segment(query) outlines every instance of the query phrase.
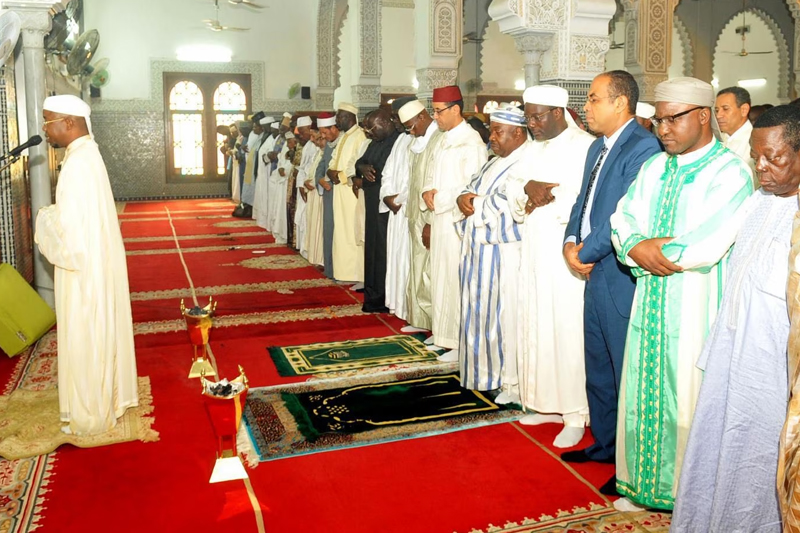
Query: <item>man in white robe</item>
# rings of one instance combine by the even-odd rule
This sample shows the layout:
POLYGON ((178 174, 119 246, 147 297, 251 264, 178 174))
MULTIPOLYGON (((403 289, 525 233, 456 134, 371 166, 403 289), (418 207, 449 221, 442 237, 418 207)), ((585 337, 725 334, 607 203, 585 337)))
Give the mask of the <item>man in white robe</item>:
POLYGON ((269 204, 269 213, 271 230, 276 243, 285 245, 288 241, 288 224, 286 207, 287 193, 287 184, 289 176, 293 169, 292 161, 288 156, 290 151, 295 149, 297 141, 293 133, 287 131, 284 135, 285 142, 278 156, 277 166, 271 177, 273 185, 274 184, 269 204))
POLYGON ((300 164, 294 171, 296 174, 296 205, 294 221, 296 228, 296 241, 298 249, 302 257, 308 258, 308 251, 306 245, 307 189, 305 183, 308 176, 307 172, 313 160, 317 153, 318 149, 313 142, 309 142, 311 138, 311 127, 312 121, 310 117, 306 116, 298 117, 297 123, 298 139, 302 147, 300 164))
POLYGON ((800 107, 781 106, 767 110, 756 122, 750 140, 762 188, 750 197, 737 216, 745 217, 734 246, 720 311, 697 364, 704 374, 684 459, 671 530, 675 533, 701 531, 736 531, 781 532, 781 518, 776 481, 778 470, 780 436, 787 410, 788 396, 787 350, 790 333, 790 324, 787 300, 788 263, 800 181, 800 107))
POLYGON ((232 216, 242 218, 252 218, 253 212, 253 205, 255 201, 255 191, 257 175, 258 155, 258 150, 265 135, 264 130, 260 122, 264 117, 264 112, 259 112, 252 116, 252 130, 248 136, 247 144, 244 149, 245 155, 245 166, 244 177, 241 189, 241 203, 234 211, 232 216))
MULTIPOLYGON (((511 215, 510 206, 506 196, 506 185, 512 171, 518 168, 529 145, 523 112, 516 107, 506 106, 491 113, 490 136, 491 149, 497 156, 485 164, 457 198, 457 206, 463 218, 456 223, 456 228, 462 239, 459 272, 461 295, 459 356, 461 385, 465 388, 484 391, 496 390, 516 382, 517 368, 515 328, 517 294, 520 288, 516 282, 520 255, 520 228, 511 215)), ((499 403, 508 403, 512 400, 507 393, 499 403)))
MULTIPOLYGON (((750 139, 753 127, 748 118, 751 107, 751 100, 750 93, 742 87, 734 86, 720 90, 717 94, 714 110, 722 136, 723 145, 747 162, 750 167, 754 169, 754 163, 750 153, 750 139)), ((754 182, 757 187, 757 181, 754 176, 754 182)))
MULTIPOLYGON (((406 208, 410 170, 409 147, 414 137, 402 132, 395 143, 383 170, 380 194, 381 201, 379 213, 389 213, 387 233, 386 260, 385 304, 392 314, 403 320, 407 320, 406 303, 406 292, 410 261, 409 253, 410 249, 406 208)), ((397 98, 392 104, 392 119, 398 130, 405 131, 397 113, 402 106, 415 97, 397 98)))
POLYGON ((480 169, 488 158, 487 148, 480 136, 462 117, 463 101, 458 85, 434 89, 433 97, 434 119, 445 134, 434 159, 429 181, 422 189, 423 204, 419 208, 434 212, 430 243, 431 258, 432 327, 434 350, 443 348, 449 350, 441 356, 439 360, 453 362, 458 360, 460 310, 461 294, 458 275, 461 240, 453 224, 461 217, 456 205, 456 200, 470 180, 480 169))
POLYGON ((269 176, 271 172, 271 163, 268 157, 268 153, 272 151, 276 140, 277 134, 270 134, 269 130, 270 124, 275 121, 273 117, 268 116, 259 121, 264 129, 264 138, 258 150, 256 161, 258 168, 258 176, 261 178, 256 180, 255 195, 252 214, 253 218, 258 226, 267 230, 269 180, 269 176))
POLYGON ((55 291, 58 350, 58 390, 61 421, 70 424, 61 429, 66 433, 85 435, 103 433, 113 428, 126 409, 138 405, 138 390, 129 289, 125 252, 109 180, 103 160, 91 135, 90 110, 88 105, 75 96, 65 95, 45 98, 43 129, 49 143, 56 147, 67 147, 56 189, 56 203, 41 210, 37 213, 34 239, 42 253, 55 267, 55 291))
POLYGON ((353 189, 352 177, 356 175, 355 165, 366 137, 362 129, 358 126, 357 119, 358 108, 349 103, 344 102, 339 104, 336 115, 336 125, 339 131, 343 132, 334 150, 327 174, 334 188, 333 203, 334 224, 333 233, 333 274, 336 280, 364 284, 364 261, 363 242, 359 243, 356 237, 358 191, 353 189))
POLYGON ((314 143, 316 149, 314 156, 308 168, 304 170, 305 179, 304 184, 306 190, 307 206, 305 241, 304 245, 308 253, 307 259, 314 266, 324 266, 323 243, 323 201, 322 197, 324 189, 316 181, 316 175, 322 159, 327 142, 324 136, 318 130, 312 130, 310 142, 314 143))
POLYGON ((569 95, 565 89, 550 84, 527 88, 523 95, 528 128, 535 140, 518 166, 511 170, 507 191, 514 219, 522 224, 521 267, 514 283, 519 299, 516 327, 520 393, 523 407, 536 413, 523 417, 522 424, 563 423, 564 427, 553 444, 561 449, 575 446, 583 436, 590 416, 586 391, 583 332, 579 326, 584 307, 585 278, 569 268, 562 256, 563 236, 574 204, 581 190, 586 156, 595 137, 580 129, 566 110, 569 95), (556 200, 535 210, 525 188, 532 179, 559 184, 551 191, 556 200))

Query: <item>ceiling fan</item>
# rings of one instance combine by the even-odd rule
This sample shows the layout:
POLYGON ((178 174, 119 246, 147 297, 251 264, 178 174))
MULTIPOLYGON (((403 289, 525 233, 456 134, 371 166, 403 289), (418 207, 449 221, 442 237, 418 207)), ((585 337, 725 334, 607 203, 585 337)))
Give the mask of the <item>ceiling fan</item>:
POLYGON ((250 0, 228 0, 229 3, 236 6, 245 6, 257 9, 262 9, 270 6, 265 6, 257 3, 250 0))
POLYGON ((742 25, 736 29, 736 33, 741 33, 742 43, 742 48, 739 52, 723 51, 722 53, 735 55, 741 57, 746 57, 750 55, 763 54, 770 54, 774 51, 757 51, 755 52, 746 50, 746 35, 750 30, 746 23, 746 0, 743 0, 742 21, 742 25))
POLYGON ((219 32, 224 31, 239 31, 237 32, 249 31, 250 28, 236 27, 229 26, 225 26, 220 23, 219 16, 219 0, 214 0, 215 12, 215 19, 206 19, 202 21, 211 31, 219 32))

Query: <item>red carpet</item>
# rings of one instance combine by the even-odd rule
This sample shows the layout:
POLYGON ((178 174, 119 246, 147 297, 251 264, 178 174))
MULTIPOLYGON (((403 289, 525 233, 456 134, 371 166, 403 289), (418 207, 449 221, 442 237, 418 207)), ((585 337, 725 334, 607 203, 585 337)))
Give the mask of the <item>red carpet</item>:
MULTIPOLYGON (((131 289, 139 375, 151 377, 157 443, 136 442, 91 449, 64 448, 31 464, 22 491, 14 480, 0 478, 0 508, 8 518, 4 531, 20 532, 35 522, 41 532, 131 532, 139 530, 181 532, 259 532, 256 514, 244 482, 208 483, 214 460, 214 440, 201 399, 199 382, 187 378, 192 351, 177 308, 182 297, 191 303, 188 279, 177 253, 140 253, 127 256, 131 289), (35 476, 34 469, 46 470, 46 475, 35 476)), ((594 490, 614 472, 611 465, 578 465, 573 471, 549 450, 559 428, 553 425, 530 428, 504 424, 431 437, 262 463, 248 474, 267 531, 273 533, 478 532, 524 520, 609 503, 594 490)), ((392 316, 360 314, 360 295, 324 281, 320 273, 284 247, 266 247, 263 255, 248 249, 193 251, 183 255, 202 304, 211 293, 218 302, 218 326, 211 330, 211 346, 222 377, 234 377, 242 364, 253 387, 300 381, 305 378, 281 378, 270 360, 266 347, 395 335, 404 323, 392 316)), ((160 252, 175 246, 170 240, 147 240, 172 235, 164 207, 171 211, 182 248, 218 247, 227 244, 269 245, 274 240, 265 233, 231 241, 228 233, 260 231, 254 225, 228 217, 209 219, 196 217, 228 213, 233 207, 221 199, 167 202, 127 203, 120 218, 129 251, 160 252)), ((25 358, 0 358, 0 379, 14 384, 28 364, 25 358)), ((20 466, 0 461, 4 473, 20 466)))

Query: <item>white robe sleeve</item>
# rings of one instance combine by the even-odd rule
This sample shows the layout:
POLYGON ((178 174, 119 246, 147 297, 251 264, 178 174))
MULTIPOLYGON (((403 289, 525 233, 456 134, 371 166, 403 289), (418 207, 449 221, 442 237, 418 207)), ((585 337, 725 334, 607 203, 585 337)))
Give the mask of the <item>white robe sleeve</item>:
POLYGON ((86 200, 81 193, 82 188, 69 183, 73 178, 63 172, 59 178, 62 186, 58 190, 57 203, 40 209, 36 219, 36 229, 34 240, 42 253, 53 265, 66 270, 79 271, 83 269, 88 255, 87 243, 83 240, 85 223, 85 210, 81 208, 86 200))
POLYGON ((458 197, 463 191, 465 187, 486 162, 488 158, 488 154, 484 146, 480 145, 467 145, 457 151, 458 157, 458 163, 445 186, 438 189, 434 197, 434 213, 439 214, 451 211, 456 207, 456 201, 458 197))

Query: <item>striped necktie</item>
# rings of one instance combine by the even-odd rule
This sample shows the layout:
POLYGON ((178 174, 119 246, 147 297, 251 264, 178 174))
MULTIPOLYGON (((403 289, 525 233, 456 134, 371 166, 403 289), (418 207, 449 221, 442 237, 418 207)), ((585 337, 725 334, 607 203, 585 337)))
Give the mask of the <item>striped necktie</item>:
POLYGON ((583 222, 591 195, 604 158, 608 151, 608 147, 604 144, 597 161, 590 175, 590 177, 581 211, 581 215, 579 221, 579 228, 578 235, 582 236, 582 230, 583 222))

